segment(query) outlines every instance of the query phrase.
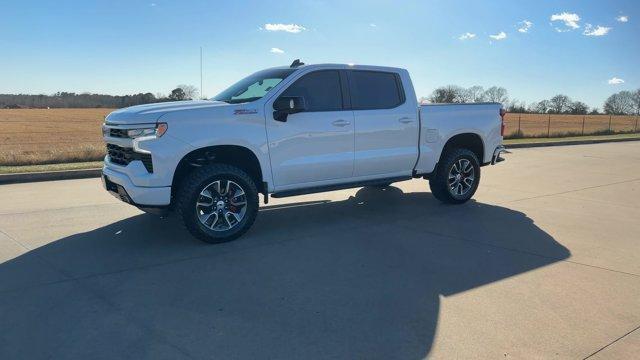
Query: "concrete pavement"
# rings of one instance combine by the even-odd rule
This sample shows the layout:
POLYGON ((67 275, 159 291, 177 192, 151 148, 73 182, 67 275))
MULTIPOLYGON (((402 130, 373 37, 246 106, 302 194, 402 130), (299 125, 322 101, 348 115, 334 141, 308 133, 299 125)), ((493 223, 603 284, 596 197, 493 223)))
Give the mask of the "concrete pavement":
POLYGON ((181 229, 176 218, 160 219, 121 203, 102 191, 98 178, 0 186, 0 358, 346 358, 414 359, 421 358, 581 358, 622 359, 636 357, 640 344, 640 142, 513 150, 505 163, 483 169, 481 186, 473 202, 460 206, 445 206, 433 199, 424 180, 404 182, 383 190, 365 188, 274 200, 262 208, 254 227, 239 241, 213 246, 199 243, 181 229))

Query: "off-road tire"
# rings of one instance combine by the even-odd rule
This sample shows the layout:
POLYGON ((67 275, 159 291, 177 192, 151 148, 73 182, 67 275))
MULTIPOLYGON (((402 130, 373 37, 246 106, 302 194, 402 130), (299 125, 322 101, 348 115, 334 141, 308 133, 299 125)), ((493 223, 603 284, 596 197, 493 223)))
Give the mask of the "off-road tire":
POLYGON ((461 204, 466 202, 474 196, 480 181, 480 164, 476 155, 471 150, 460 148, 455 148, 445 151, 437 165, 435 173, 430 177, 429 182, 431 191, 435 198, 445 203, 454 204, 461 204), (455 194, 451 189, 449 185, 449 175, 454 165, 462 159, 468 160, 473 168, 474 176, 473 183, 469 189, 462 195, 455 194))
POLYGON ((201 167, 188 174, 178 190, 176 208, 186 229, 196 238, 208 243, 221 243, 236 239, 245 233, 252 225, 257 215, 259 205, 257 188, 254 180, 243 171, 233 166, 224 164, 214 164, 201 167), (201 191, 208 185, 217 180, 230 180, 240 185, 246 196, 246 211, 243 218, 233 227, 224 231, 215 231, 205 226, 199 219, 196 207, 201 191))

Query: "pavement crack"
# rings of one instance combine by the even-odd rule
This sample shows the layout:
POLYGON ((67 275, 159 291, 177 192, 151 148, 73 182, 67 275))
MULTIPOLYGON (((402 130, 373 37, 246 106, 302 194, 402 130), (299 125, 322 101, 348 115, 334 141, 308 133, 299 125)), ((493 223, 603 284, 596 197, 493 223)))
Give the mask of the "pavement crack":
POLYGON ((562 195, 592 189, 605 187, 615 185, 623 184, 638 181, 640 181, 640 178, 631 179, 612 183, 591 186, 577 189, 569 190, 561 192, 546 194, 539 195, 530 197, 522 198, 505 202, 508 203, 512 203, 529 200, 552 196, 562 195))
POLYGON ((609 347, 620 340, 621 340, 636 331, 640 329, 640 326, 635 327, 635 328, 621 336, 597 350, 584 358, 584 360, 588 359, 592 357, 605 349, 609 347))
POLYGON ((638 274, 617 270, 589 264, 578 262, 570 260, 562 260, 565 262, 572 263, 572 264, 584 266, 602 270, 613 272, 621 274, 628 275, 636 277, 640 277, 640 274, 638 274))
POLYGON ((4 231, 0 229, 0 233, 7 237, 9 240, 19 247, 25 250, 28 252, 31 250, 25 246, 20 242, 16 239, 14 238, 4 231))
MULTIPOLYGON (((564 259, 535 252, 494 244, 489 242, 473 240, 465 237, 430 231, 422 231, 422 232, 459 241, 465 242, 477 245, 482 245, 493 248, 527 255, 539 257, 560 262, 564 262, 597 269, 636 277, 640 277, 640 274, 638 274, 622 271, 584 263, 579 262, 568 259, 564 259)), ((415 229, 408 229, 415 232, 415 229)))
POLYGON ((100 206, 122 206, 122 203, 106 203, 102 204, 91 204, 74 206, 55 208, 37 210, 17 212, 8 212, 0 213, 0 216, 21 215, 35 214, 42 213, 47 213, 53 211, 68 210, 72 209, 93 208, 100 206))
MULTIPOLYGON (((111 271, 100 272, 73 277, 67 276, 63 271, 59 272, 67 278, 53 281, 44 282, 26 286, 0 290, 0 294, 18 291, 22 291, 33 288, 63 283, 83 280, 119 274, 134 271, 139 271, 177 264, 194 260, 209 258, 214 258, 231 254, 251 251, 271 246, 276 246, 280 244, 298 240, 294 237, 291 237, 266 243, 251 245, 242 248, 225 250, 215 253, 191 256, 138 266, 129 267, 111 271)), ((45 258, 41 259, 47 264, 53 267, 45 258)), ((366 227, 363 225, 356 228, 366 227)), ((59 269, 54 267, 55 271, 59 269)))

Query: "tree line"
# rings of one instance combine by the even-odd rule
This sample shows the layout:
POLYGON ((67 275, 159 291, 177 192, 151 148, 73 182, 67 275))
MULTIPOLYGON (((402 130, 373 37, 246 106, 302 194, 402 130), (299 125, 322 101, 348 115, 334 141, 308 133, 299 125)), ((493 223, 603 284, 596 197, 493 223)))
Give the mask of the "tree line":
MULTIPOLYGON (((474 86, 467 88, 454 85, 450 85, 436 88, 430 96, 420 98, 420 102, 441 103, 462 103, 495 102, 502 103, 508 112, 517 113, 566 114, 591 114, 636 115, 640 114, 640 89, 633 91, 621 91, 608 97, 604 103, 602 112, 597 108, 591 108, 581 101, 574 101, 568 95, 558 94, 551 98, 527 104, 516 99, 510 99, 507 90, 502 87, 493 86, 486 89, 481 86, 474 86)), ((130 95, 111 95, 84 93, 60 92, 51 95, 5 94, 0 94, 0 108, 120 108, 137 105, 159 102, 187 100, 198 98, 199 93, 196 87, 192 85, 179 85, 167 95, 147 93, 141 93, 130 95)))
POLYGON ((159 102, 187 100, 198 98, 199 93, 196 87, 189 85, 179 85, 169 93, 169 95, 146 93, 141 93, 130 95, 111 95, 84 93, 60 92, 50 95, 38 94, 40 95, 18 94, 0 94, 0 108, 120 108, 137 105, 159 102))
POLYGON ((602 112, 597 108, 591 108, 581 101, 574 101, 568 95, 558 94, 551 98, 527 104, 516 99, 510 99, 506 88, 494 86, 486 89, 480 86, 474 86, 467 88, 455 85, 449 85, 435 89, 430 96, 420 98, 420 102, 439 103, 460 103, 493 102, 502 103, 508 112, 519 113, 562 114, 589 114, 640 115, 640 89, 633 91, 621 91, 608 97, 604 103, 602 112))

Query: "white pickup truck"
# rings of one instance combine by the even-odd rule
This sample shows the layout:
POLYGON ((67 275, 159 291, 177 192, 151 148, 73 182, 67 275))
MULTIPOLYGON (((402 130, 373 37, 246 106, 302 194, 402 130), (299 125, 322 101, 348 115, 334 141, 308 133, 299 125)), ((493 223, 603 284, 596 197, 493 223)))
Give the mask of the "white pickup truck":
POLYGON ((444 105, 418 105, 408 70, 387 67, 331 64, 305 65, 297 60, 291 66, 266 69, 255 73, 241 80, 210 100, 169 102, 135 106, 114 111, 106 117, 102 132, 107 148, 102 177, 104 188, 122 200, 144 210, 173 209, 179 213, 187 229, 198 239, 215 243, 235 239, 249 229, 256 218, 259 205, 258 194, 262 193, 266 204, 269 196, 281 197, 363 186, 386 186, 394 182, 418 178, 428 178, 432 194, 443 202, 458 204, 470 199, 478 188, 481 166, 501 162, 504 111, 499 103, 444 105))

